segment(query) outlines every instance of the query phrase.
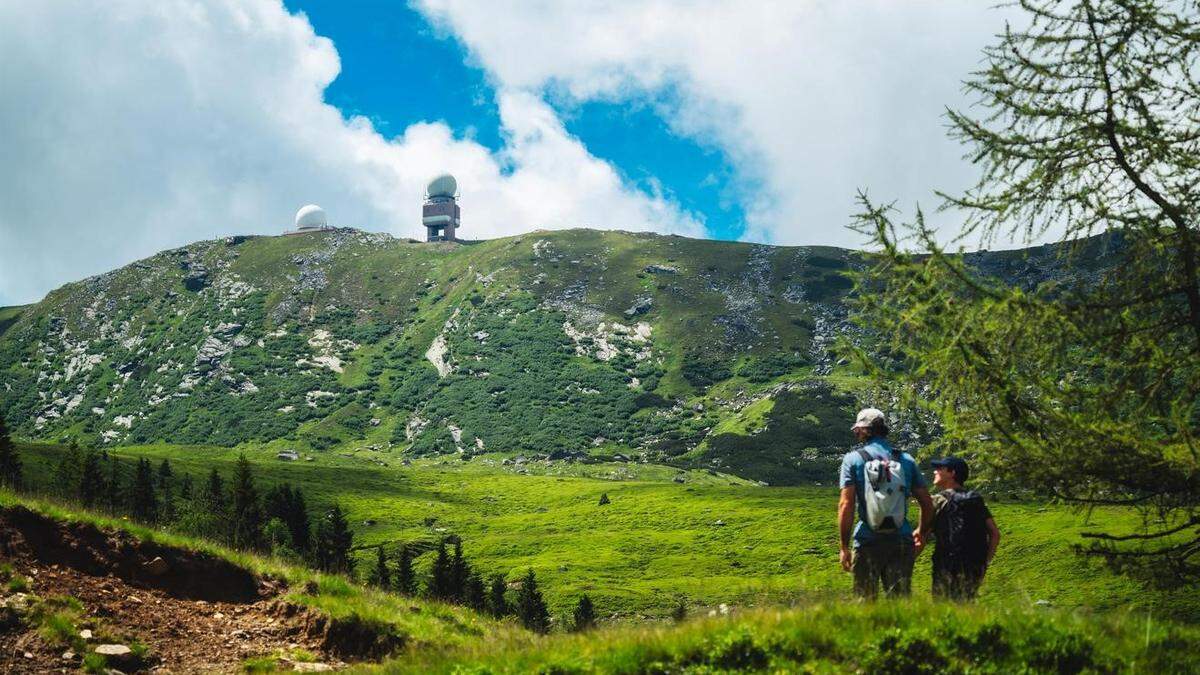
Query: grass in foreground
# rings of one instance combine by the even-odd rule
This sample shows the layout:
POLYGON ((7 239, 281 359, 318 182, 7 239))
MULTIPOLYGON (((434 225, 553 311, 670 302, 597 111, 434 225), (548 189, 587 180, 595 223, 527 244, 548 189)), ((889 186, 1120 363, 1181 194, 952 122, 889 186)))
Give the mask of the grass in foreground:
POLYGON ((823 604, 783 611, 760 610, 729 618, 707 619, 670 627, 628 627, 544 638, 529 636, 503 643, 484 640, 458 651, 418 653, 377 667, 387 673, 711 673, 718 672, 905 673, 910 675, 957 673, 1196 673, 1200 630, 1138 617, 1085 618, 1054 610, 1034 611, 900 601, 874 604, 823 604))
MULTIPOLYGON (((191 473, 199 483, 213 465, 228 478, 239 451, 245 449, 261 488, 285 481, 300 487, 314 512, 336 501, 346 510, 358 545, 435 540, 451 533, 463 537, 466 557, 484 573, 501 573, 514 580, 533 568, 555 616, 568 612, 582 593, 590 595, 602 618, 638 622, 647 617, 666 618, 682 596, 691 607, 783 605, 845 596, 851 580, 838 566, 834 513, 838 493, 831 487, 760 487, 701 482, 690 475, 684 484, 675 484, 654 465, 621 465, 639 473, 625 480, 571 475, 519 475, 482 457, 467 463, 425 459, 406 467, 393 460, 388 468, 332 453, 318 454, 313 462, 279 462, 268 449, 256 445, 234 450, 205 447, 157 445, 113 449, 122 458, 170 459, 177 473, 191 473), (608 494, 610 504, 598 505, 601 494, 608 494)), ((982 591, 981 603, 1001 607, 1048 601, 1057 607, 1095 611, 1132 611, 1200 622, 1200 587, 1150 589, 1073 553, 1081 532, 1104 527, 1121 528, 1134 524, 1139 514, 1129 509, 1103 508, 1086 513, 1059 504, 988 499, 1003 535, 1000 551, 982 591)), ((26 446, 23 456, 37 484, 48 484, 62 448, 56 445, 26 446)), ((914 579, 914 594, 928 597, 930 586, 929 555, 920 557, 914 579)), ((546 471, 571 471, 572 465, 552 465, 546 471)), ((430 555, 416 561, 422 573, 430 555)))

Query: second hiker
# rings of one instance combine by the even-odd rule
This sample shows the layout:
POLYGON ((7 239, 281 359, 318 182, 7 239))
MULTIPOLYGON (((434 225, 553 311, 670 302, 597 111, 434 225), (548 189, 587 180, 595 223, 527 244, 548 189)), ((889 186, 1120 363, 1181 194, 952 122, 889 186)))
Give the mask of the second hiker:
POLYGON ((974 598, 999 544, 1000 533, 993 518, 982 497, 976 492, 968 490, 963 485, 969 476, 969 468, 964 460, 952 456, 930 462, 934 472, 934 485, 941 490, 933 496, 936 515, 933 525, 934 540, 932 593, 936 597, 957 600, 968 600, 974 598))

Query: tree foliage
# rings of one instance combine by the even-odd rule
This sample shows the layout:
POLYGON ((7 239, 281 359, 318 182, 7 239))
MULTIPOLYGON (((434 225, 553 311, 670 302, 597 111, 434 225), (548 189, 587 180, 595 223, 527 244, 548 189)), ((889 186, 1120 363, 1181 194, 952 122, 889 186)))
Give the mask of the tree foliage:
POLYGON ((986 243, 1000 237, 1031 240, 1056 237, 1069 275, 1052 282, 1002 269, 980 269, 972 257, 949 254, 919 211, 908 225, 895 224, 892 209, 862 199, 864 207, 856 225, 882 252, 858 280, 858 317, 882 342, 859 353, 884 383, 896 382, 906 401, 933 410, 945 428, 936 452, 969 450, 997 476, 1011 478, 1065 500, 1087 505, 1132 504, 1148 510, 1140 531, 1091 533, 1089 549, 1126 568, 1153 570, 1159 579, 1193 579, 1200 571, 1200 449, 1197 445, 1200 381, 1200 278, 1197 271, 1197 217, 1200 213, 1200 29, 1195 0, 1021 0, 1026 22, 1007 29, 985 53, 985 65, 965 83, 985 111, 979 116, 950 110, 951 134, 964 143, 982 171, 979 185, 959 196, 944 195, 945 208, 965 218, 960 236, 986 243))
POLYGON ((531 568, 522 581, 515 608, 518 617, 524 627, 539 634, 549 632, 550 618, 547 606, 538 587, 534 572, 531 568))
POLYGON ((21 487, 22 479, 22 464, 18 453, 2 417, 0 417, 0 486, 17 489, 21 487))

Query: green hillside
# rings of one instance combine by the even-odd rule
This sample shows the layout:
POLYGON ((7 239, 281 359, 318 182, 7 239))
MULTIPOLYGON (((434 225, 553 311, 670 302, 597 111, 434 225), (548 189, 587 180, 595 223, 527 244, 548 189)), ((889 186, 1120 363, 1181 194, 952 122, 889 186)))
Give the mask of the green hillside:
MULTIPOLYGON (((545 637, 525 631, 511 618, 495 620, 462 608, 358 586, 339 576, 318 574, 272 559, 231 551, 215 545, 0 491, 0 530, 39 531, 39 548, 16 544, 16 554, 0 565, 5 626, 0 632, 0 667, 16 672, 69 670, 139 672, 158 665, 174 672, 273 672, 330 669, 349 661, 354 672, 439 673, 669 673, 757 672, 1036 673, 1194 672, 1197 630, 1141 608, 1099 615, 1013 601, 985 601, 972 607, 914 599, 863 605, 802 596, 790 607, 751 610, 740 606, 691 609, 684 621, 611 622, 586 633, 568 634, 558 628, 545 637), (163 555, 193 574, 216 569, 225 577, 258 584, 257 595, 226 597, 219 588, 187 586, 189 577, 168 574, 155 581, 137 574, 138 560, 163 555), (63 553, 99 552, 116 565, 106 577, 83 573, 90 558, 63 553), (180 649, 177 630, 158 627, 211 624, 217 629, 187 639, 201 649, 180 649), (132 644, 132 662, 99 655, 98 643, 132 644)), ((1040 562, 1048 562, 1055 552, 1042 548, 1040 562)))
POLYGON ((57 290, 36 306, 5 311, 0 360, 7 386, 0 392, 0 409, 20 436, 113 445, 165 442, 227 445, 281 439, 309 453, 366 441, 401 447, 414 455, 492 452, 679 458, 777 482, 797 482, 801 457, 772 454, 745 461, 723 424, 754 402, 784 391, 795 391, 788 405, 800 412, 811 402, 813 424, 797 450, 828 450, 831 439, 822 424, 831 412, 840 420, 854 402, 843 395, 830 407, 826 387, 810 378, 844 315, 839 300, 851 284, 841 273, 854 256, 841 250, 772 247, 641 234, 581 230, 537 233, 471 244, 410 242, 350 229, 299 236, 232 238, 196 243, 57 290))
MULTIPOLYGON (((37 305, 0 310, 0 412, 20 437, 107 446, 164 442, 225 446, 276 441, 306 454, 371 446, 420 455, 501 453, 589 461, 589 457, 711 468, 774 484, 812 483, 830 475, 844 442, 845 420, 856 405, 853 374, 842 372, 829 348, 849 330, 843 301, 852 284, 844 273, 860 256, 839 249, 778 247, 644 234, 582 230, 544 232, 474 243, 421 243, 345 229, 296 236, 228 238, 191 244, 55 290, 37 305)), ((1053 251, 1031 251, 976 255, 977 263, 1003 275, 1036 283, 1054 269, 1053 251)))
MULTIPOLYGON (((309 462, 280 462, 267 447, 246 449, 261 486, 287 483, 302 489, 316 513, 336 502, 348 511, 358 546, 385 545, 390 552, 413 542, 430 549, 445 537, 461 537, 465 553, 481 569, 515 580, 532 568, 543 584, 552 612, 565 613, 581 593, 590 594, 608 623, 667 617, 681 600, 702 613, 723 603, 739 607, 777 605, 840 597, 848 593, 850 579, 837 565, 836 490, 831 487, 761 487, 732 477, 700 471, 682 473, 657 465, 532 463, 516 466, 485 455, 462 463, 427 457, 404 467, 385 452, 326 453, 309 462)), ((1081 532, 1135 525, 1140 514, 1129 508, 1104 508, 1086 512, 1069 507, 992 496, 989 503, 1003 534, 1002 549, 983 589, 981 601, 987 605, 1032 607, 1038 602, 1085 611, 1146 611, 1191 622, 1200 621, 1200 587, 1153 589, 1075 554, 1081 532)), ((177 474, 191 474, 199 486, 211 468, 231 477, 238 452, 215 447, 126 447, 113 454, 123 461, 169 459, 177 474)), ((30 446, 23 449, 29 482, 53 490, 55 469, 65 449, 57 446, 30 446)), ((918 596, 929 596, 929 557, 919 559, 913 588, 918 596)), ((359 563, 361 573, 371 568, 375 550, 364 547, 359 563)), ((421 570, 431 564, 431 554, 416 560, 421 570)))

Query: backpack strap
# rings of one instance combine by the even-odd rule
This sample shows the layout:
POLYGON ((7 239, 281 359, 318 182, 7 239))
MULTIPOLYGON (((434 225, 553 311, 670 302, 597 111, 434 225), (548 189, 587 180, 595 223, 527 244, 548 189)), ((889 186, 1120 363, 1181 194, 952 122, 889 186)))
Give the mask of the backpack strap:
POLYGON ((864 464, 870 462, 875 459, 872 455, 863 449, 857 449, 858 454, 863 458, 864 464))

